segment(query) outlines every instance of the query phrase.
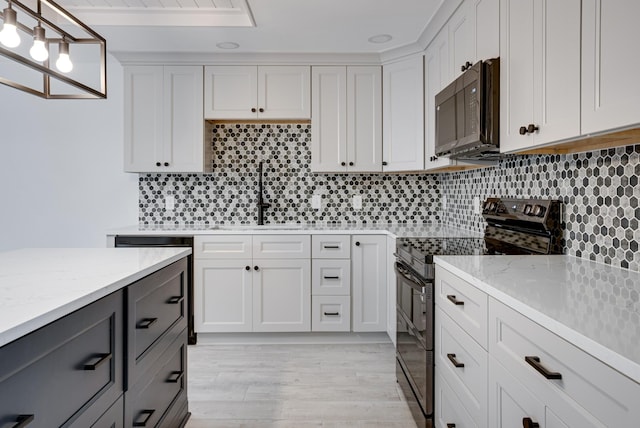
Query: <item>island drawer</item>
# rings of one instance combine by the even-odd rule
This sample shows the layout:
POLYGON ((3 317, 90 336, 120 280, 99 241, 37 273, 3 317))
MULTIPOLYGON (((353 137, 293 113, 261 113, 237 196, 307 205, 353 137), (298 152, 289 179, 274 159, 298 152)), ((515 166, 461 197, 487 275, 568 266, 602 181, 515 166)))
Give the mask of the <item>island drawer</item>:
POLYGON ((436 265, 435 281, 436 303, 446 314, 485 349, 487 349, 487 336, 488 298, 487 294, 450 272, 436 265))
POLYGON ((123 294, 118 291, 0 348, 0 426, 17 426, 21 419, 30 428, 70 425, 79 419, 95 422, 121 395, 123 390, 123 294))
POLYGON ((127 288, 128 328, 129 345, 128 350, 128 384, 135 382, 143 373, 136 367, 148 368, 148 364, 142 364, 143 360, 153 361, 162 353, 164 349, 187 324, 186 311, 187 275, 188 275, 186 259, 182 259, 138 281, 127 288))
POLYGON ((350 260, 339 259, 335 260, 327 259, 312 259, 312 295, 330 295, 334 296, 338 295, 347 296, 351 295, 351 265, 350 260))
MULTIPOLYGON (((640 418, 640 407, 637 402, 640 395, 640 385, 516 311, 493 299, 490 299, 489 312, 490 325, 489 332, 489 352, 516 378, 538 396, 555 403, 564 403, 555 410, 559 417, 564 417, 562 410, 574 408, 580 413, 589 413, 606 426, 637 426, 637 422, 640 418)), ((600 426, 597 422, 592 426, 600 426)))
POLYGON ((436 372, 435 381, 434 399, 435 403, 434 416, 436 420, 436 426, 440 427, 471 428, 481 428, 486 426, 486 421, 477 420, 470 416, 452 389, 443 378, 440 374, 436 372))
POLYGON ((312 235, 312 257, 315 259, 349 259, 351 246, 350 243, 350 235, 312 235))
POLYGON ((186 403, 187 367, 187 355, 186 330, 183 330, 157 361, 152 364, 150 370, 132 386, 126 394, 125 413, 125 426, 132 427, 171 427, 176 426, 169 415, 172 408, 176 407, 181 408, 186 403))

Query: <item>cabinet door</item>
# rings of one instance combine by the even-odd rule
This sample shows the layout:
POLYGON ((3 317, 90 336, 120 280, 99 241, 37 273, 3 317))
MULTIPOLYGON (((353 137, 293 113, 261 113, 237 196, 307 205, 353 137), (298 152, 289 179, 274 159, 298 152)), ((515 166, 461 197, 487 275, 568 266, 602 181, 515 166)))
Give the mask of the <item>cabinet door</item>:
POLYGON ((640 38, 640 27, 637 22, 640 11, 640 2, 629 1, 582 0, 582 133, 584 134, 632 125, 640 123, 637 102, 640 91, 640 80, 637 73, 640 68, 640 58, 637 54, 637 42, 640 38))
POLYGON ((262 66, 257 68, 258 78, 258 85, 257 100, 259 117, 265 119, 309 119, 311 115, 311 105, 310 98, 311 94, 310 71, 310 66, 262 66))
POLYGON ((194 299, 195 303, 194 316, 196 332, 252 332, 252 292, 253 265, 251 259, 240 259, 210 260, 196 259, 194 265, 194 299))
POLYGON ((124 68, 124 128, 125 132, 124 141, 125 146, 124 161, 124 168, 125 172, 156 171, 162 170, 156 164, 164 161, 163 136, 163 66, 129 66, 124 68))
POLYGON ((204 151, 203 94, 203 68, 199 66, 173 66, 164 68, 164 119, 163 123, 165 139, 163 160, 170 164, 162 171, 173 172, 202 172, 204 163, 204 151))
POLYGON ((423 60, 422 56, 416 56, 383 66, 383 171, 415 171, 424 169, 424 93, 423 60))
POLYGON ((475 43, 475 20, 473 15, 474 9, 474 0, 468 0, 463 2, 449 20, 448 24, 450 57, 450 65, 452 72, 454 78, 459 76, 466 68, 468 64, 472 65, 476 62, 475 43))
POLYGON ((352 323, 353 331, 387 331, 387 270, 386 247, 386 237, 381 235, 352 235, 352 323))
POLYGON ((499 0, 466 0, 471 2, 474 9, 471 13, 475 21, 475 54, 476 61, 500 57, 499 37, 500 27, 499 23, 500 19, 500 4, 499 0))
POLYGON ((258 89, 257 70, 256 66, 206 66, 205 70, 204 97, 204 119, 255 119, 257 115, 257 95, 258 89))
POLYGON ((346 73, 346 67, 331 67, 321 66, 312 68, 312 128, 311 151, 311 170, 317 172, 347 172, 347 134, 346 111, 347 104, 346 73))
POLYGON ((360 65, 347 68, 347 151, 347 170, 351 172, 382 172, 382 85, 381 68, 376 66, 366 67, 360 65))
POLYGON ((253 332, 294 332, 311 330, 311 297, 310 260, 293 259, 295 260, 258 260, 254 261, 253 288, 253 332))
POLYGON ((580 132, 580 0, 558 1, 509 0, 501 3, 503 31, 501 38, 501 115, 503 122, 501 129, 501 151, 516 151, 577 136, 580 132), (521 128, 526 128, 533 124, 535 131, 521 134, 521 128))

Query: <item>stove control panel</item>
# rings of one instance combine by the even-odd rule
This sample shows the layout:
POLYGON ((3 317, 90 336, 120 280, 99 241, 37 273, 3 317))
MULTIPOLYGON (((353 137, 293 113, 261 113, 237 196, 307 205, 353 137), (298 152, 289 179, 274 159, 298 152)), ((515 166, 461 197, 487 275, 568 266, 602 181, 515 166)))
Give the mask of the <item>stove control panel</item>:
POLYGON ((503 198, 487 198, 483 205, 482 216, 489 221, 491 219, 499 221, 517 220, 519 222, 543 224, 549 221, 558 221, 559 219, 557 214, 560 202, 555 200, 545 199, 525 199, 503 198))

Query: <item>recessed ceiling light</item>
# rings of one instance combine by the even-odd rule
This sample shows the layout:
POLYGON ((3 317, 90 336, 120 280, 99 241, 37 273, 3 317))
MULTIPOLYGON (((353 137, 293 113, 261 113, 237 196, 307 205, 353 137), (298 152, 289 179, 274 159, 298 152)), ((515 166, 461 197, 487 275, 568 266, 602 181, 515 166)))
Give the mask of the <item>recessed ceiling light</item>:
POLYGON ((238 43, 232 42, 219 42, 221 43, 217 43, 216 46, 221 49, 236 49, 240 46, 238 43))
POLYGON ((376 35, 369 38, 368 41, 371 43, 375 43, 379 44, 388 42, 392 40, 392 36, 388 34, 379 34, 381 35, 376 35))

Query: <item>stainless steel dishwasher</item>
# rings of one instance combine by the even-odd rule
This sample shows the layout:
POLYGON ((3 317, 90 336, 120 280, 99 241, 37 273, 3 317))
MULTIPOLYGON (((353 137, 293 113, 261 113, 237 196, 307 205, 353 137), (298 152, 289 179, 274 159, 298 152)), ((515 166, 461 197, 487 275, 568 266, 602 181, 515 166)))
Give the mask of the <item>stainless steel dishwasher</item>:
MULTIPOLYGON (((117 235, 115 238, 115 247, 188 247, 193 249, 193 237, 169 236, 139 236, 117 235)), ((194 275, 193 266, 193 253, 188 258, 187 299, 188 344, 192 345, 197 343, 197 335, 194 329, 194 307, 193 294, 194 288, 193 279, 194 275)))

